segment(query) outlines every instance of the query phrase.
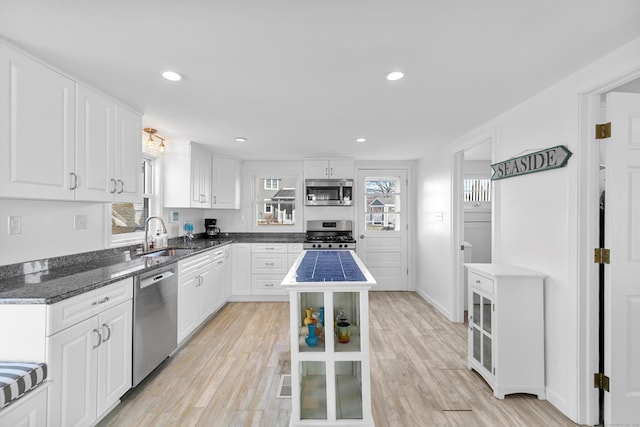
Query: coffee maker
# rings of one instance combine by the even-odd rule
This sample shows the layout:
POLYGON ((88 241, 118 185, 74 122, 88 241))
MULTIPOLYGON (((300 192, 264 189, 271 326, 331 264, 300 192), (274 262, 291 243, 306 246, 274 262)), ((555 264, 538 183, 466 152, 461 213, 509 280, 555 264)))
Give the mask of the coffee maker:
POLYGON ((220 233, 220 227, 219 229, 216 225, 217 221, 216 219, 209 218, 205 218, 204 220, 205 224, 205 228, 206 234, 207 237, 212 239, 218 237, 220 233))

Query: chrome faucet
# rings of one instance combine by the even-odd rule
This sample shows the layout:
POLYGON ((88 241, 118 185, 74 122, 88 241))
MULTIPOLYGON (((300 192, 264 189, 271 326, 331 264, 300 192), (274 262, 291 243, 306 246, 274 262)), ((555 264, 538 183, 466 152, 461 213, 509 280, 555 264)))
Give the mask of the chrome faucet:
POLYGON ((148 225, 151 219, 157 219, 161 222, 163 229, 163 233, 167 233, 167 230, 164 222, 162 218, 158 216, 149 216, 145 221, 145 234, 144 238, 143 247, 144 252, 146 252, 149 250, 148 233, 148 225))

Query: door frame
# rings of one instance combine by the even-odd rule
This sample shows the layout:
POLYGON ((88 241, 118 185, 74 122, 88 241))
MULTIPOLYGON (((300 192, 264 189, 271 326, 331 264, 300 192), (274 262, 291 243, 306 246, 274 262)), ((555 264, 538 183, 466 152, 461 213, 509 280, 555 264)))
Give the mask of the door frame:
MULTIPOLYGON (((452 215, 451 228, 451 238, 453 258, 453 278, 454 278, 452 321, 460 323, 464 322, 464 269, 463 265, 464 255, 462 248, 464 232, 464 215, 463 192, 464 169, 463 164, 465 151, 485 143, 491 143, 492 161, 495 157, 497 137, 494 131, 478 135, 456 146, 453 151, 452 171, 451 206, 452 215)), ((496 262, 495 239, 497 226, 496 215, 497 190, 496 186, 492 186, 491 209, 491 252, 492 262, 496 262)))
POLYGON ((605 79, 600 79, 577 89, 579 109, 579 126, 578 145, 583 148, 578 151, 578 216, 577 220, 578 232, 578 284, 583 284, 578 286, 578 403, 578 423, 590 425, 598 425, 600 411, 598 389, 593 387, 593 376, 599 369, 600 356, 598 347, 599 333, 598 307, 599 299, 598 293, 599 279, 598 265, 593 262, 593 248, 599 247, 599 148, 594 136, 595 126, 601 118, 601 95, 640 77, 640 63, 605 79))
MULTIPOLYGON (((416 226, 415 222, 416 206, 419 205, 415 202, 418 193, 415 184, 415 161, 355 161, 354 170, 354 180, 357 180, 360 170, 378 170, 383 174, 389 170, 405 170, 407 181, 405 191, 406 194, 403 200, 406 223, 408 227, 407 232, 406 241, 407 261, 408 273, 407 278, 408 282, 408 291, 415 291, 416 287, 415 280, 415 234, 416 226)), ((357 210, 357 203, 355 203, 353 214, 353 230, 359 230, 362 219, 357 210)))

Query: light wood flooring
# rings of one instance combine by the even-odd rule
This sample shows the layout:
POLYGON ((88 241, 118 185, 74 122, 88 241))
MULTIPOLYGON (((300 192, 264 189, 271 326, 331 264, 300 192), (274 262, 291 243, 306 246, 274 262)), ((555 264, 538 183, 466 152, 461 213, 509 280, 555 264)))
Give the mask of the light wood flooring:
MULTIPOLYGON (((120 404, 99 426, 222 426, 288 426, 292 400, 276 398, 281 373, 290 373, 288 303, 229 303, 176 354, 134 390, 127 394, 120 404)), ((503 400, 494 399, 490 388, 481 377, 466 367, 467 331, 465 325, 450 323, 414 292, 370 292, 371 372, 373 416, 377 427, 394 426, 575 426, 548 402, 526 394, 509 395, 503 400)))

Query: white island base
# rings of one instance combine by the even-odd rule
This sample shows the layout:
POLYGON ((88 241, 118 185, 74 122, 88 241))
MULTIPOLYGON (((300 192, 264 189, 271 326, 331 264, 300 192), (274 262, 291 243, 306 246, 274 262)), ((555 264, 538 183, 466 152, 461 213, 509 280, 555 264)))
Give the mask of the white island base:
POLYGON ((318 251, 308 251, 301 254, 281 284, 289 291, 290 303, 292 396, 292 409, 290 426, 374 426, 371 408, 370 366, 369 351, 368 290, 375 284, 375 280, 353 252, 343 251, 351 254, 364 279, 357 281, 323 281, 306 282, 297 273, 299 265, 306 254, 318 251), (318 313, 324 307, 324 339, 320 339, 317 345, 310 347, 305 340, 309 330, 304 324, 307 307, 318 313), (334 331, 335 316, 342 311, 349 316, 351 336, 348 343, 339 343, 334 331))

